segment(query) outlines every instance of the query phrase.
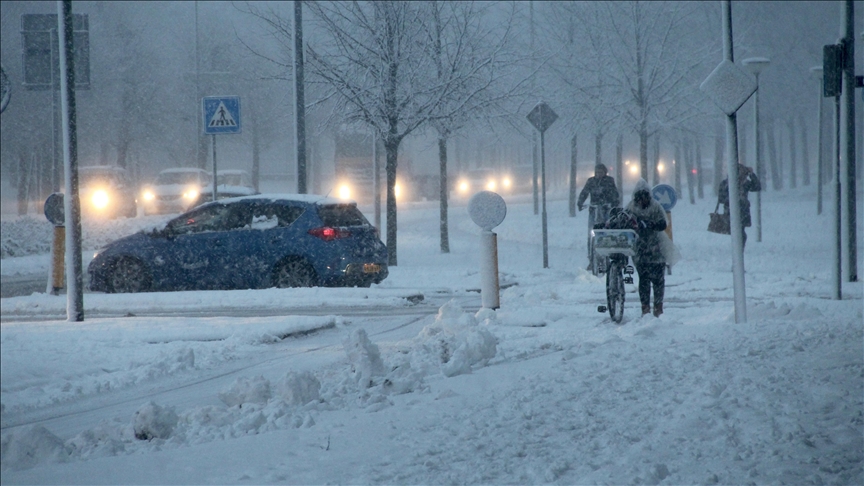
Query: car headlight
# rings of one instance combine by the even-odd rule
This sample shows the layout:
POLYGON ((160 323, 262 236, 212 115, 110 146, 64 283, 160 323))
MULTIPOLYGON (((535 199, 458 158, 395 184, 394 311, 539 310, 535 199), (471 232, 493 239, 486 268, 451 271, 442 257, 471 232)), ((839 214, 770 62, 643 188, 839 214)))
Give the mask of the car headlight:
POLYGON ((459 182, 458 187, 459 191, 463 193, 467 193, 470 188, 470 184, 467 181, 463 180, 459 182))
POLYGON ((147 190, 143 192, 142 196, 145 201, 151 201, 155 199, 155 195, 152 191, 148 190, 147 190))
POLYGON ((103 209, 108 206, 110 198, 105 190, 96 190, 91 197, 91 201, 94 207, 98 209, 103 209))
POLYGON ((183 197, 187 199, 192 200, 197 199, 200 193, 197 189, 190 189, 183 193, 183 197))
POLYGON ((495 191, 496 187, 496 182, 493 180, 488 180, 486 186, 487 190, 491 191, 495 191))
POLYGON ((502 186, 505 188, 510 188, 512 184, 511 180, 509 177, 505 177, 502 181, 502 186))
POLYGON ((338 191, 339 198, 344 199, 350 199, 351 197, 351 189, 349 185, 347 184, 343 184, 339 186, 338 191))

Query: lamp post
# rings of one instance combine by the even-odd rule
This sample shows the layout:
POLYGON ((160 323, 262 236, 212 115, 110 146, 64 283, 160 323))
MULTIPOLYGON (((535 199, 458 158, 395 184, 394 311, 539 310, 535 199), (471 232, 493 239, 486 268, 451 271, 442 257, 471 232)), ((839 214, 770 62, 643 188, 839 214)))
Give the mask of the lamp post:
MULTIPOLYGON (((754 99, 754 129, 755 159, 755 171, 760 180, 764 179, 762 163, 762 156, 760 130, 759 123, 760 123, 759 102, 760 93, 759 88, 759 76, 762 70, 770 64, 770 59, 761 57, 746 58, 742 62, 755 77, 757 88, 754 99)), ((755 221, 757 242, 762 242, 761 209, 761 190, 756 195, 755 205, 756 211, 755 221)))
POLYGON ((810 68, 811 73, 819 79, 818 108, 817 135, 817 195, 817 214, 821 216, 823 207, 823 174, 824 170, 823 161, 823 152, 824 148, 823 143, 823 90, 822 86, 823 82, 823 66, 815 66, 810 68))

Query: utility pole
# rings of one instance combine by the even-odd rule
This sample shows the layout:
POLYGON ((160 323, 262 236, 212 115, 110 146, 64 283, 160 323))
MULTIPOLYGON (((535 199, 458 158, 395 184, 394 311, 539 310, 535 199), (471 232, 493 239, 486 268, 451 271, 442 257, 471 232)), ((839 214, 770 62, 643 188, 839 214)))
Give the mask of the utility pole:
POLYGON ((822 215, 823 201, 824 165, 824 132, 823 128, 824 124, 823 105, 823 78, 823 66, 813 66, 810 70, 814 75, 818 77, 819 87, 817 111, 817 204, 817 215, 822 215))
POLYGON ((845 200, 846 226, 846 252, 848 267, 848 282, 858 282, 857 259, 857 234, 856 193, 855 110, 855 91, 856 85, 854 51, 854 0, 844 0, 841 4, 842 40, 841 38, 843 60, 842 65, 843 73, 842 78, 841 137, 843 149, 841 159, 845 165, 844 178, 846 196, 845 200))
POLYGON ((65 174, 65 190, 67 195, 64 199, 64 212, 68 217, 66 223, 67 228, 65 245, 67 266, 72 267, 66 276, 67 298, 67 320, 71 322, 80 322, 84 320, 82 254, 80 211, 78 184, 76 109, 74 60, 73 26, 71 0, 57 1, 58 13, 59 56, 61 103, 62 107, 65 174))
POLYGON ((306 139, 305 132, 305 111, 304 88, 304 78, 303 67, 304 63, 303 50, 302 15, 302 0, 294 0, 294 67, 295 101, 295 132, 297 179, 297 192, 302 195, 307 193, 306 139))

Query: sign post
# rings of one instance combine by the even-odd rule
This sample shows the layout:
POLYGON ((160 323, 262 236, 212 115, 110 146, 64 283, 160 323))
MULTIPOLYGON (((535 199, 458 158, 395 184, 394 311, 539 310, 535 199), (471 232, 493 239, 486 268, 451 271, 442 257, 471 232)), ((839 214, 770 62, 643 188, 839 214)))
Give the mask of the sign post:
POLYGON ((212 200, 217 201, 217 173, 216 134, 233 134, 241 132, 240 101, 240 96, 212 96, 202 98, 202 106, 204 134, 212 134, 212 149, 213 153, 212 170, 213 183, 212 190, 212 200))
POLYGON ((50 262, 49 279, 46 292, 54 295, 58 295, 60 290, 64 287, 65 265, 64 251, 65 243, 65 219, 64 196, 62 193, 53 193, 46 200, 44 204, 44 213, 49 222, 54 226, 53 233, 52 250, 50 262))
POLYGON ((547 221, 546 198, 545 156, 545 131, 557 120, 558 116, 546 103, 541 101, 535 107, 527 116, 528 120, 540 133, 541 141, 540 145, 541 149, 541 166, 542 218, 543 268, 548 268, 548 244, 547 221))

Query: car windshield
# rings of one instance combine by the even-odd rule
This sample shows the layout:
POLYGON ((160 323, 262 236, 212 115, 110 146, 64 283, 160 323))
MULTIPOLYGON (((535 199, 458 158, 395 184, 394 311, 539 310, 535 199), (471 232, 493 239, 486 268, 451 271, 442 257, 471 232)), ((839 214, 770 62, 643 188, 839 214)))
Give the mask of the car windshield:
POLYGON ((369 224, 367 220, 356 206, 350 205, 334 205, 330 206, 323 206, 319 207, 318 213, 323 223, 327 226, 335 227, 362 226, 369 224))
POLYGON ((243 176, 243 174, 220 174, 217 178, 217 184, 220 185, 241 186, 245 186, 249 185, 243 176))
POLYGON ((79 182, 81 186, 98 185, 116 185, 119 178, 117 174, 109 171, 103 171, 81 170, 79 173, 79 182))
POLYGON ((158 185, 182 184, 199 183, 199 173, 195 172, 163 172, 158 175, 155 182, 158 185))

